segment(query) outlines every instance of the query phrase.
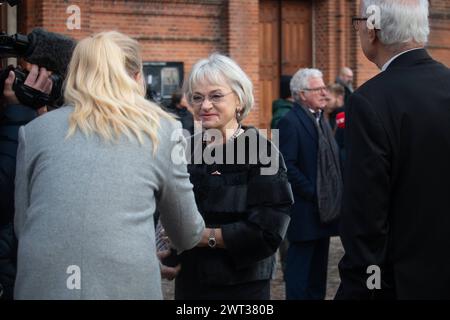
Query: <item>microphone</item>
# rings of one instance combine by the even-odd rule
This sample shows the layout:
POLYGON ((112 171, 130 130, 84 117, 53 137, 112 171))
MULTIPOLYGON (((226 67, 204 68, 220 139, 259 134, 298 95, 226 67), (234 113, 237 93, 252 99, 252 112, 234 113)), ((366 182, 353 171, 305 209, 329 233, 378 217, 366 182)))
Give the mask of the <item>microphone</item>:
POLYGON ((72 54, 76 44, 75 40, 69 37, 60 34, 49 32, 41 28, 35 28, 28 36, 29 44, 28 49, 24 55, 25 60, 30 63, 45 67, 49 70, 53 71, 64 77, 66 73, 72 54))
POLYGON ((345 112, 341 112, 336 115, 336 123, 338 128, 343 129, 345 128, 345 112))
POLYGON ((28 62, 43 67, 53 72, 51 79, 53 83, 52 91, 49 96, 23 84, 28 74, 23 72, 18 68, 0 70, 0 99, 3 93, 4 83, 11 69, 16 73, 16 79, 13 88, 19 101, 24 104, 31 107, 38 108, 44 105, 52 105, 56 107, 62 105, 62 91, 63 83, 76 43, 76 41, 69 37, 60 34, 49 32, 41 28, 36 28, 28 35, 15 34, 12 37, 0 32, 0 58, 9 57, 22 57, 28 62))

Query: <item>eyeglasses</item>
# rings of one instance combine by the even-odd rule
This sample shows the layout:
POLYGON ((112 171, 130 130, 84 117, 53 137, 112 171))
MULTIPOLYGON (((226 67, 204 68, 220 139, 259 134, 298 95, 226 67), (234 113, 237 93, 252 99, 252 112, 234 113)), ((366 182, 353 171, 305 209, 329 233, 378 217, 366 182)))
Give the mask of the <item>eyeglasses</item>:
MULTIPOLYGON (((368 21, 369 19, 370 18, 360 17, 352 17, 352 24, 353 28, 355 31, 359 31, 359 22, 362 21, 368 21)), ((381 30, 379 28, 375 28, 374 24, 373 26, 369 28, 377 31, 381 30)), ((372 22, 368 24, 368 25, 372 24, 372 22)))
POLYGON ((352 26, 355 31, 359 31, 359 22, 362 21, 367 21, 368 19, 369 18, 359 17, 352 17, 352 26))
POLYGON ((318 92, 322 91, 323 92, 327 92, 325 93, 329 92, 329 88, 325 86, 324 87, 310 88, 303 89, 303 91, 318 92))
POLYGON ((220 93, 216 93, 210 94, 206 97, 202 95, 198 94, 194 94, 191 99, 191 103, 195 106, 201 106, 205 100, 206 99, 213 104, 219 104, 223 102, 224 101, 224 97, 234 92, 232 91, 225 94, 220 93))

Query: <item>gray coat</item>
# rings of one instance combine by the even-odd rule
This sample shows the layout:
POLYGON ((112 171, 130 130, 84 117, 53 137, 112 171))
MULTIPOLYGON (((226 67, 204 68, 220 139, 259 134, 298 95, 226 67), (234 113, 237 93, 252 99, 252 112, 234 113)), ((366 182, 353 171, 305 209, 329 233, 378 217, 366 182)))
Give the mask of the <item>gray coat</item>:
POLYGON ((159 144, 154 158, 152 142, 146 136, 144 146, 123 136, 118 143, 106 142, 95 135, 87 137, 79 132, 65 140, 68 130, 68 116, 73 111, 73 107, 64 107, 38 118, 20 129, 15 198, 16 207, 15 230, 19 241, 18 256, 18 267, 15 291, 15 299, 162 299, 159 264, 155 250, 154 211, 158 209, 162 223, 174 246, 181 251, 193 248, 199 241, 205 224, 197 209, 185 164, 178 165, 171 161, 171 154, 185 144, 184 138, 171 139, 171 134, 181 125, 163 119, 158 134, 159 144))

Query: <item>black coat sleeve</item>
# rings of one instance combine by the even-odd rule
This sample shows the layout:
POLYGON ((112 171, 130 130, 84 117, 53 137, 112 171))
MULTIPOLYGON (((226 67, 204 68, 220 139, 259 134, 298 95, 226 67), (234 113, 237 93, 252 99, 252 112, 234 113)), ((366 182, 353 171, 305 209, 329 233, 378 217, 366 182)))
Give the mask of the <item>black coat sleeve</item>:
POLYGON ((17 242, 14 236, 13 228, 13 224, 11 223, 9 224, 0 226, 0 291, 1 292, 0 299, 11 300, 13 297, 13 293, 14 283, 16 271, 16 260, 17 242))
POLYGON ((347 113, 345 135, 347 154, 345 173, 344 198, 343 211, 341 219, 341 237, 345 251, 345 254, 339 265, 341 284, 336 297, 338 299, 370 299, 387 294, 392 291, 391 274, 390 268, 387 262, 387 252, 389 227, 389 210, 391 181, 390 177, 392 149, 387 132, 375 109, 364 96, 356 93, 350 97, 347 113), (368 271, 370 265, 378 266, 381 271, 381 290, 369 290, 367 286, 367 280, 373 274, 368 271))
POLYGON ((247 195, 247 219, 235 223, 223 225, 222 230, 223 237, 226 248, 231 257, 238 268, 247 266, 274 254, 278 248, 286 232, 290 218, 290 208, 293 203, 293 197, 290 185, 287 178, 285 165, 283 159, 278 152, 279 169, 277 173, 273 175, 262 175, 260 171, 261 167, 256 166, 250 170, 247 195))
POLYGON ((7 224, 13 221, 14 207, 14 183, 16 167, 16 159, 18 144, 18 133, 20 126, 25 125, 36 117, 36 112, 31 108, 21 105, 6 105, 3 111, 0 129, 0 195, 1 199, 0 204, 0 224, 7 224))

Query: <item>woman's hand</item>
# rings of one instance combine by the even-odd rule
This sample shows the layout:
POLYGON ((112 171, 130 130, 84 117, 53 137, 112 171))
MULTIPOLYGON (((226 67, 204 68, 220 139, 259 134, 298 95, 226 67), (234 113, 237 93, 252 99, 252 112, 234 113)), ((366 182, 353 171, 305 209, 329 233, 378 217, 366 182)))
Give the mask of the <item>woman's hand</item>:
POLYGON ((171 251, 169 250, 163 250, 165 251, 161 251, 157 252, 158 259, 160 260, 160 269, 161 277, 164 279, 172 280, 176 278, 181 269, 181 263, 174 267, 171 267, 164 265, 161 263, 162 259, 166 258, 171 255, 171 251))

